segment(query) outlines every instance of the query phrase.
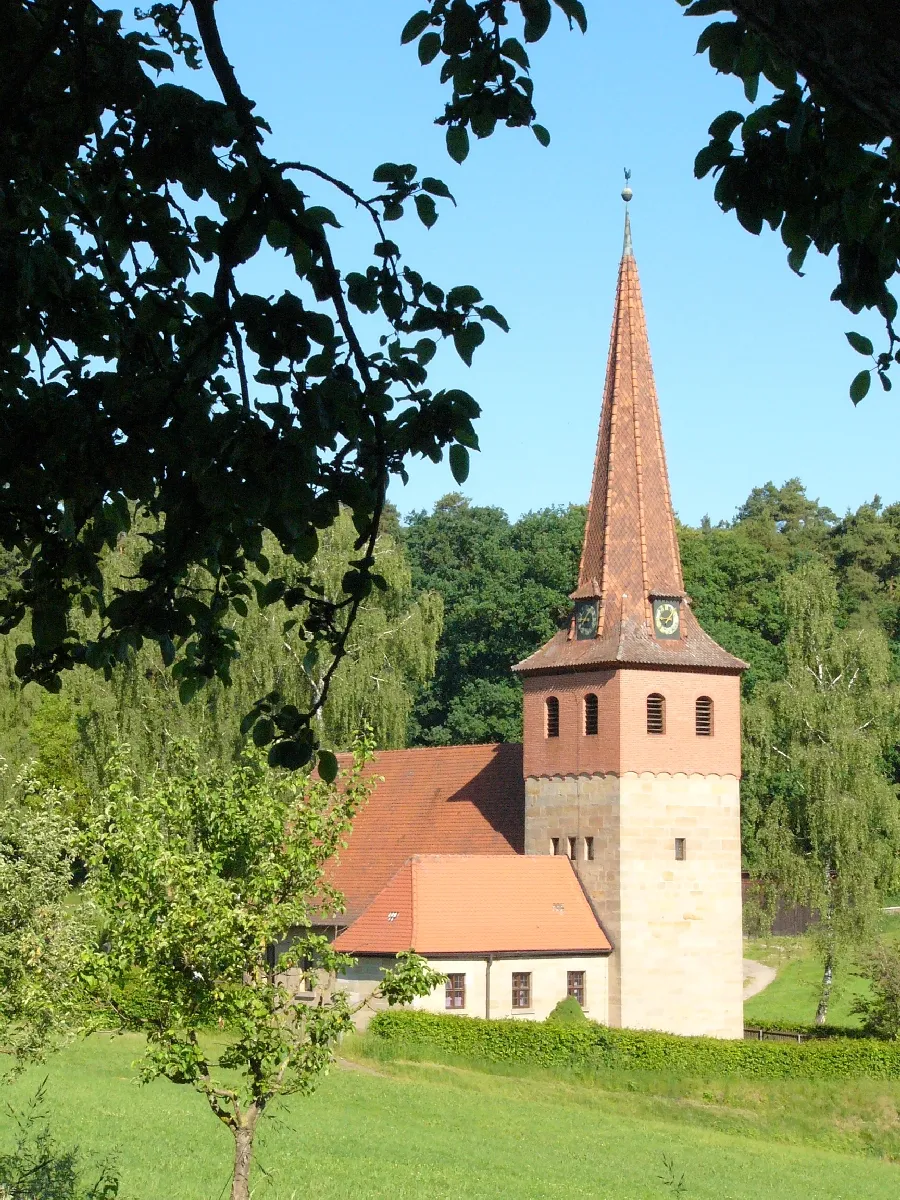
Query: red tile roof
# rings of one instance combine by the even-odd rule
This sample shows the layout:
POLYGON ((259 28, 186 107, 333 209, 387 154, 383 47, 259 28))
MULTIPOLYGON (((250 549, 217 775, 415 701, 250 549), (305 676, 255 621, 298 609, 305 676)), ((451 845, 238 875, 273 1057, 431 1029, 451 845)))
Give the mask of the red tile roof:
POLYGON ((355 920, 410 856, 423 854, 522 855, 524 848, 524 788, 521 744, 503 744, 422 748, 378 752, 367 773, 382 777, 365 807, 357 814, 348 844, 328 875, 345 896, 346 910, 338 923, 355 920))
POLYGON ((413 857, 403 865, 362 914, 334 943, 335 948, 354 954, 392 955, 411 948, 424 955, 465 955, 492 953, 606 953, 612 949, 568 859, 561 856, 463 855, 426 855, 413 857))

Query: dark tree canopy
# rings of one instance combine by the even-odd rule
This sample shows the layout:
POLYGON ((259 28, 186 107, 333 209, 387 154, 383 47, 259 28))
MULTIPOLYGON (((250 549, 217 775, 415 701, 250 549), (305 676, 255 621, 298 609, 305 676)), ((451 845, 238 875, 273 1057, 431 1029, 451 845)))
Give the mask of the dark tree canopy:
POLYGON ((870 339, 853 331, 847 333, 851 346, 873 363, 855 376, 849 394, 856 404, 867 394, 873 372, 887 391, 891 387, 890 368, 900 361, 900 332, 896 329, 897 301, 891 284, 900 267, 900 152, 895 141, 900 128, 900 38, 895 7, 875 0, 678 0, 691 16, 736 15, 736 20, 716 20, 703 31, 697 45, 717 71, 741 78, 749 105, 755 104, 762 80, 766 100, 748 113, 725 111, 710 124, 710 143, 696 156, 696 176, 716 173, 715 199, 725 211, 733 210, 743 226, 757 235, 765 222, 782 233, 790 267, 800 274, 810 247, 826 255, 836 248, 840 279, 831 296, 854 313, 875 308, 886 322, 887 345, 876 353, 870 339))
MULTIPOLYGON (((484 321, 505 327, 504 319, 469 282, 443 289, 404 264, 387 228, 411 206, 426 227, 437 221, 437 202, 452 200, 446 185, 406 164, 382 163, 374 172, 374 195, 364 195, 311 163, 279 161, 267 151, 268 124, 242 89, 219 35, 214 0, 156 3, 131 26, 91 0, 4 0, 0 50, 0 489, 0 545, 11 554, 0 610, 0 632, 31 621, 18 650, 18 676, 58 691, 61 672, 78 663, 105 670, 155 641, 187 700, 211 677, 227 682, 238 647, 229 613, 281 601, 294 611, 288 631, 296 643, 325 642, 336 667, 360 602, 378 579, 373 553, 389 479, 416 453, 438 461, 447 448, 455 477, 464 480, 479 406, 466 392, 429 389, 427 368, 440 340, 449 338, 466 364, 485 336, 484 321), (309 571, 287 579, 271 571, 262 546, 267 531, 299 564, 309 564, 342 505, 351 511, 358 538, 338 598, 321 595, 309 571), (361 219, 371 222, 373 252, 356 270, 335 261, 329 234, 337 219, 318 199, 332 189, 356 201, 361 219), (137 518, 151 526, 131 587, 105 588, 102 558, 137 518), (243 266, 264 252, 287 256, 297 278, 281 296, 256 295, 245 286, 243 266), (217 100, 189 87, 190 71, 206 64, 215 78, 217 100), (83 636, 69 615, 77 606, 98 619, 92 636, 83 636)), ((471 135, 487 137, 497 124, 530 127, 544 145, 550 136, 535 121, 526 50, 506 26, 516 17, 525 43, 542 38, 552 16, 549 0, 468 4, 439 0, 407 22, 402 40, 416 40, 422 63, 438 59, 452 95, 441 118, 452 158, 463 161, 471 135)), ((249 716, 273 731, 272 763, 299 767, 314 753, 313 716, 270 695, 249 716)), ((585 28, 584 10, 578 0, 554 0, 558 9, 585 28)))

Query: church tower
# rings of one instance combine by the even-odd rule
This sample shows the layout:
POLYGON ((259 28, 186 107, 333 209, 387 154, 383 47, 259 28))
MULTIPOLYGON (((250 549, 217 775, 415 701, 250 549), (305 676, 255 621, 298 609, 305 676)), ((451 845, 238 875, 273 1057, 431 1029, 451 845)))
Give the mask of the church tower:
POLYGON ((642 300, 626 206, 624 250, 620 265, 592 487, 578 581, 569 624, 532 656, 515 666, 524 690, 525 853, 569 855, 610 938, 609 1024, 724 1037, 742 1036, 741 866, 739 808, 740 746, 740 676, 746 665, 723 650, 700 628, 685 594, 642 300))

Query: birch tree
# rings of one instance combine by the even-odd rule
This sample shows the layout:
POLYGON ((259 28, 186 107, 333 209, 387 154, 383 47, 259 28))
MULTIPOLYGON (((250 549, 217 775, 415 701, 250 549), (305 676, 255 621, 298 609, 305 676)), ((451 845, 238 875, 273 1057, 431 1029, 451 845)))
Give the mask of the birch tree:
POLYGON ((765 883, 770 896, 809 906, 817 915, 815 934, 822 958, 823 974, 815 1023, 825 1024, 839 953, 851 944, 859 946, 872 936, 883 896, 897 876, 900 824, 897 791, 887 777, 885 755, 897 731, 897 687, 891 682, 890 659, 886 637, 876 629, 839 629, 836 620, 838 604, 833 577, 824 565, 813 560, 782 580, 788 632, 785 644, 787 671, 784 681, 759 685, 745 713, 747 772, 756 778, 757 832, 752 869, 765 883))

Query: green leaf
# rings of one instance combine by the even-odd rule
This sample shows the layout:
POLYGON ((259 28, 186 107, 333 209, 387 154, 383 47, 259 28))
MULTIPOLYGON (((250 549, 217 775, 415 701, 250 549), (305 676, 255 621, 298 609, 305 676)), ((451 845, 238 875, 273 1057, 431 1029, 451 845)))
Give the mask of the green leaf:
POLYGON ((742 123, 744 119, 742 114, 734 110, 728 110, 716 117, 709 127, 708 132, 714 140, 728 140, 738 125, 742 123))
POLYGON ((551 8, 549 0, 520 0, 521 9, 525 18, 524 36, 526 43, 539 41, 546 32, 551 20, 551 8))
POLYGON ((422 338, 416 344, 414 348, 414 352, 420 364, 425 365, 433 358, 436 352, 436 344, 434 340, 430 338, 422 338))
POLYGON ((541 145, 545 147, 549 146, 551 140, 549 131, 543 125, 535 123, 531 127, 535 136, 541 145))
POLYGON ((332 783, 336 779, 338 771, 338 762, 336 756, 330 750, 320 750, 318 753, 318 771, 321 778, 327 783, 332 783))
POLYGON ((500 51, 501 56, 509 59, 514 62, 524 70, 529 69, 529 59, 527 53, 524 48, 518 40, 514 38, 508 38, 501 44, 500 51))
POLYGON ((441 39, 439 34, 435 32, 429 32, 420 39, 418 46, 418 55, 421 65, 429 65, 435 58, 440 51, 441 45, 441 39))
POLYGON ((465 160, 469 152, 469 138, 466 128, 457 124, 447 129, 446 140, 447 150, 453 160, 460 164, 465 160))
POLYGON ((579 27, 582 33, 586 33, 587 29, 587 19, 584 7, 580 0, 554 0, 569 20, 570 28, 573 20, 579 27))
POLYGON ((312 745, 307 741, 296 741, 287 740, 278 742, 271 746, 267 756, 270 767, 279 767, 291 771, 300 769, 310 761, 313 751, 312 745))
POLYGON ((879 371, 879 379, 884 391, 890 391, 892 387, 892 382, 888 375, 885 372, 879 371))
POLYGON ((869 390, 871 382, 871 375, 869 370, 863 370, 856 375, 851 384, 849 392, 852 402, 856 405, 865 397, 869 390))
POLYGON ((509 332, 509 325, 505 317, 492 305, 488 304, 481 307, 477 310, 482 319, 490 321, 499 327, 505 332, 509 332))
POLYGON ((386 162, 379 165, 373 173, 373 181, 379 183, 391 183, 401 179, 402 175, 401 169, 396 163, 390 162, 386 162))
POLYGON ((427 27, 430 22, 430 13, 425 10, 421 10, 416 13, 408 20, 403 29, 401 35, 401 44, 407 44, 411 42, 421 34, 427 27))
POLYGON ((433 198, 429 195, 422 193, 415 194, 414 200, 419 218, 426 227, 430 228, 436 223, 438 216, 433 198))
POLYGON ((437 196, 450 199, 455 204, 455 200, 446 184, 441 180, 431 177, 422 177, 421 186, 425 191, 437 196))
POLYGON ((873 355, 873 344, 869 338, 855 332, 846 332, 845 336, 852 348, 862 355, 869 356, 873 355))
POLYGON ((457 352, 467 365, 471 367, 474 350, 485 340, 484 327, 477 322, 471 322, 453 333, 453 339, 457 352))
POLYGON ((449 454, 449 460, 452 474, 456 482, 461 485, 465 482, 468 476, 470 464, 468 450, 463 446, 455 443, 450 447, 449 454))
POLYGON ((470 285, 461 285, 451 289, 447 296, 447 303, 449 307, 469 307, 481 301, 482 297, 478 289, 470 285))
POLYGON ((254 744, 260 748, 271 743, 275 735, 275 726, 273 720, 268 717, 263 717, 254 724, 252 735, 254 744))

